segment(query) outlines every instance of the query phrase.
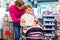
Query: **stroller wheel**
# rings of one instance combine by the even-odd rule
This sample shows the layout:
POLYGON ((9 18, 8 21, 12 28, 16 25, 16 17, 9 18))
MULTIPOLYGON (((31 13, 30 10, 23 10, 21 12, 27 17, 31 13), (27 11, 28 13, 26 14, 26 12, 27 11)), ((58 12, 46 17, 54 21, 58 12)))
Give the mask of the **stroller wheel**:
POLYGON ((27 40, 23 38, 22 40, 27 40))

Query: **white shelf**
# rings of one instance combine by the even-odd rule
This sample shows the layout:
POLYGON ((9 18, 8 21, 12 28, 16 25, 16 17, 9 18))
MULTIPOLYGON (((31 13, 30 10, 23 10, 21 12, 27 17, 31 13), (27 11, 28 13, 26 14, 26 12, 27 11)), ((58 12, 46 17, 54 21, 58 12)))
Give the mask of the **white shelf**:
POLYGON ((43 39, 43 37, 25 37, 27 38, 38 39, 43 39))
POLYGON ((42 29, 45 30, 56 30, 54 29, 42 29))
POLYGON ((49 25, 47 26, 52 25, 56 25, 54 24, 43 24, 45 25, 49 25))
POLYGON ((43 17, 54 17, 54 15, 43 15, 43 17))
POLYGON ((56 21, 54 19, 52 20, 45 19, 42 21, 56 21))
POLYGON ((45 34, 45 36, 55 36, 55 33, 54 35, 50 34, 45 34))
POLYGON ((59 35, 60 35, 60 30, 56 30, 56 34, 59 35))
POLYGON ((56 26, 58 27, 56 28, 60 30, 60 26, 56 26))

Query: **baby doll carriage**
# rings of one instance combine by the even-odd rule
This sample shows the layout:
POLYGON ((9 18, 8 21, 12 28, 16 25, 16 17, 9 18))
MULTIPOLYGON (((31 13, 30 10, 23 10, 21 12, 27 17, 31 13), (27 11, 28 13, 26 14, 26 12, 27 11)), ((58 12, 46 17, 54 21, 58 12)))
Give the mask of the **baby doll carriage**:
POLYGON ((43 29, 39 27, 30 27, 28 28, 27 29, 27 30, 25 34, 25 36, 26 40, 43 40, 43 29))

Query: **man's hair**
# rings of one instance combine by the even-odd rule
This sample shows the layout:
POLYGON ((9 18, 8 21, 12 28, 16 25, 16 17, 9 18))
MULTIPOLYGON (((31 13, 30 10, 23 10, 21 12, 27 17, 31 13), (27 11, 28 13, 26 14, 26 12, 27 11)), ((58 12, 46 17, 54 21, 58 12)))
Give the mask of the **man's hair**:
POLYGON ((15 1, 15 5, 18 7, 20 7, 25 4, 23 1, 19 2, 20 1, 15 1))

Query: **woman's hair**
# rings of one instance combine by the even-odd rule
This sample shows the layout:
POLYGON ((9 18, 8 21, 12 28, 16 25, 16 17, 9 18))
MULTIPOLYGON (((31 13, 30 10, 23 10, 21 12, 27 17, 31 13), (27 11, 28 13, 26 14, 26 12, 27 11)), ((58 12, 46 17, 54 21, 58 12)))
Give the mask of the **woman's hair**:
POLYGON ((23 1, 19 2, 20 1, 15 1, 15 5, 18 7, 20 7, 25 4, 23 1))

